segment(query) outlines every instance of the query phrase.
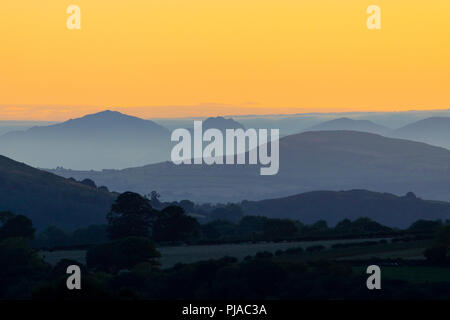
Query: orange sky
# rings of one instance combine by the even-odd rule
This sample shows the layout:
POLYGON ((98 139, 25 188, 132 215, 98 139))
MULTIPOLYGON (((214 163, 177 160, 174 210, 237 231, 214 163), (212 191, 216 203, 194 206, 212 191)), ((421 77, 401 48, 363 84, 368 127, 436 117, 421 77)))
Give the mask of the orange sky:
POLYGON ((446 0, 319 0, 77 0, 5 0, 0 5, 0 120, 61 120, 108 108, 146 117, 175 117, 224 114, 253 114, 377 110, 442 109, 450 107, 450 1, 446 0), (372 4, 380 5, 382 12, 382 30, 368 30, 366 26, 366 8, 372 4), (66 25, 66 9, 71 3, 81 7, 81 30, 67 30, 66 25))

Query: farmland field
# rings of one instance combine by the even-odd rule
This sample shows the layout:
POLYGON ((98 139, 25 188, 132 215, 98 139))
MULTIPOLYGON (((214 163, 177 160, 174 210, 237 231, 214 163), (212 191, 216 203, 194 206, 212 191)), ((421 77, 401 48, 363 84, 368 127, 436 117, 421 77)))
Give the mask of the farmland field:
POLYGON ((276 258, 280 261, 305 261, 326 259, 327 260, 369 260, 375 258, 385 259, 398 258, 409 260, 424 260, 423 251, 431 244, 430 240, 421 240, 416 241, 393 243, 381 243, 370 246, 360 246, 319 251, 320 252, 304 252, 296 255, 282 256, 276 258))
MULTIPOLYGON (((278 250, 285 250, 291 248, 306 248, 310 246, 322 245, 329 249, 333 244, 340 243, 347 243, 360 242, 368 240, 372 241, 376 239, 352 239, 350 240, 304 241, 300 242, 281 242, 275 243, 271 242, 259 243, 233 244, 207 245, 179 246, 166 246, 158 248, 162 255, 160 260, 162 268, 168 268, 173 266, 177 263, 191 263, 203 260, 218 259, 227 256, 235 257, 240 260, 249 255, 255 255, 257 252, 266 251, 274 253, 278 250)), ((86 263, 86 250, 59 250, 57 251, 41 251, 40 254, 45 261, 53 265, 62 259, 69 259, 77 261, 84 264, 86 263)))

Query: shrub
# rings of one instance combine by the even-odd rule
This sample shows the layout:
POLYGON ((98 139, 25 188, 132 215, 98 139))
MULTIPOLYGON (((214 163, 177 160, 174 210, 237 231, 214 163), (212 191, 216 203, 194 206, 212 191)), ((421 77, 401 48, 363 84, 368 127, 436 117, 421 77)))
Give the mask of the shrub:
POLYGON ((306 248, 306 251, 309 252, 317 252, 322 251, 326 248, 322 245, 314 245, 316 246, 311 246, 306 248))
POLYGON ((446 262, 448 250, 445 246, 434 246, 436 247, 429 248, 424 251, 424 255, 428 261, 434 264, 438 264, 446 262))

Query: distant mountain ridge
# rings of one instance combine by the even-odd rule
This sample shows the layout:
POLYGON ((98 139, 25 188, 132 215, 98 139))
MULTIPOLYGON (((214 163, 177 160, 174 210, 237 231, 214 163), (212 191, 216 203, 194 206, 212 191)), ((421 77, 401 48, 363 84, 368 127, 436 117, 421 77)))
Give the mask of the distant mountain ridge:
POLYGON ((81 118, 69 120, 65 122, 48 126, 34 127, 25 131, 10 132, 0 137, 0 149, 3 154, 16 160, 25 162, 37 167, 66 167, 82 169, 120 168, 153 163, 170 159, 170 131, 152 121, 130 116, 117 112, 107 110, 102 112, 85 116, 81 118))
POLYGON ((408 227, 414 222, 420 219, 429 220, 450 219, 450 202, 431 201, 423 200, 410 193, 404 196, 398 196, 387 193, 372 192, 365 190, 352 190, 348 191, 315 191, 282 198, 257 201, 245 201, 242 205, 245 214, 266 216, 273 218, 287 218, 297 220, 309 224, 322 220, 327 221, 329 225, 335 225, 344 219, 353 220, 362 217, 367 217, 384 225, 402 228, 408 227))
POLYGON ((115 198, 114 194, 93 188, 77 182, 57 176, 48 172, 36 169, 0 155, 0 211, 9 210, 17 214, 22 214, 32 219, 35 227, 42 228, 52 225, 67 229, 71 229, 92 224, 106 223, 106 215, 115 198))
POLYGON ((444 148, 450 149, 450 117, 431 117, 409 124, 398 129, 393 132, 392 136, 413 140, 431 144, 446 147, 444 148))
POLYGON ((371 121, 367 120, 356 120, 348 118, 339 118, 337 119, 329 120, 313 126, 304 131, 330 131, 341 130, 358 131, 371 133, 382 134, 387 134, 390 130, 389 128, 379 125, 371 121))
POLYGON ((105 185, 115 191, 125 191, 130 190, 146 194, 151 190, 157 190, 167 200, 175 200, 188 199, 200 202, 221 202, 275 198, 315 190, 335 190, 364 189, 401 194, 412 191, 422 198, 444 200, 450 200, 450 150, 406 140, 389 138, 374 134, 354 131, 312 131, 280 138, 280 169, 278 174, 273 176, 259 176, 259 165, 181 165, 177 166, 170 162, 166 162, 121 170, 85 171, 77 171, 60 169, 50 171, 65 177, 74 177, 79 180, 90 178, 100 185, 105 185))
POLYGON ((226 118, 219 116, 217 117, 211 117, 204 120, 202 124, 203 130, 206 130, 211 128, 218 129, 222 131, 224 131, 227 129, 244 129, 245 131, 245 127, 240 123, 231 118, 226 118))

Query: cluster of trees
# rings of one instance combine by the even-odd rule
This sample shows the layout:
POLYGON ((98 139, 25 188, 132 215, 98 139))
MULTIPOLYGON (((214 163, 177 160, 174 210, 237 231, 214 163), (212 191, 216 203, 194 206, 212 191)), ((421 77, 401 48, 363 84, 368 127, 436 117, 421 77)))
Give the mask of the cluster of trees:
POLYGON ((435 264, 445 264, 449 260, 450 252, 450 225, 446 225, 437 232, 432 246, 426 250, 425 249, 424 255, 429 261, 435 264))
POLYGON ((233 203, 229 203, 225 204, 221 203, 215 204, 206 203, 202 204, 196 204, 189 200, 185 200, 169 202, 160 202, 160 194, 153 190, 149 195, 145 196, 150 200, 151 205, 155 208, 161 210, 169 206, 177 206, 183 208, 186 213, 195 213, 196 216, 201 217, 201 223, 207 223, 216 220, 225 220, 233 223, 237 223, 245 216, 240 205, 233 203))
MULTIPOLYGON (((102 186, 98 187, 94 181, 90 179, 87 178, 80 181, 78 181, 72 177, 67 179, 74 182, 77 182, 87 186, 98 190, 104 192, 109 192, 109 190, 106 186, 102 186)), ((62 167, 61 169, 63 169, 62 167)))
POLYGON ((200 226, 196 219, 186 215, 182 207, 171 205, 159 210, 153 208, 149 199, 132 192, 126 192, 118 196, 107 216, 108 223, 106 230, 109 241, 90 248, 87 252, 87 267, 108 272, 116 272, 122 269, 128 269, 140 263, 144 263, 151 270, 159 265, 157 260, 161 255, 156 249, 154 241, 161 243, 168 242, 185 242, 197 237, 200 232, 200 226))
POLYGON ((196 220, 186 215, 181 207, 169 206, 160 211, 152 208, 149 200, 135 193, 127 192, 118 196, 107 216, 108 226, 93 226, 77 230, 70 235, 54 227, 48 228, 34 240, 35 230, 31 220, 24 216, 6 212, 0 212, 0 298, 16 298, 29 297, 37 282, 47 280, 52 283, 62 276, 62 265, 75 264, 80 263, 63 260, 57 267, 53 268, 42 260, 36 250, 32 249, 31 244, 49 244, 54 241, 53 245, 63 245, 78 238, 80 242, 101 243, 90 247, 87 253, 87 269, 115 274, 121 270, 131 268, 137 264, 141 264, 150 269, 157 268, 160 254, 156 249, 153 239, 160 242, 169 241, 186 241, 198 234, 200 227, 196 220))
POLYGON ((70 233, 54 226, 50 226, 45 229, 36 236, 32 243, 33 247, 40 248, 49 248, 75 247, 79 246, 84 247, 104 243, 109 240, 114 240, 130 236, 150 238, 156 242, 162 243, 167 242, 184 242, 191 241, 198 238, 200 234, 200 225, 196 219, 185 214, 185 210, 181 207, 176 205, 164 206, 163 210, 158 210, 153 207, 150 200, 135 193, 129 192, 125 192, 117 197, 111 208, 107 216, 108 225, 92 225, 84 228, 80 228, 70 233))
POLYGON ((65 287, 64 277, 58 278, 57 271, 70 262, 55 267, 51 274, 51 280, 41 284, 33 292, 33 299, 108 299, 195 300, 226 299, 243 300, 278 299, 294 300, 303 299, 360 299, 364 300, 371 299, 450 299, 450 283, 431 283, 415 284, 404 281, 383 279, 383 290, 367 290, 366 284, 367 274, 356 274, 349 264, 325 261, 297 262, 295 260, 278 262, 276 257, 261 254, 241 262, 233 258, 227 257, 217 260, 204 261, 191 264, 179 264, 169 269, 161 270, 148 268, 145 263, 138 264, 128 270, 114 273, 97 272, 89 268, 83 273, 82 286, 83 290, 68 291, 65 287))
POLYGON ((42 272, 46 269, 46 265, 34 250, 30 247, 29 243, 34 237, 35 230, 31 220, 22 215, 16 215, 9 211, 7 212, 0 212, 0 298, 7 298, 11 297, 20 298, 26 297, 31 291, 34 284, 37 279, 42 279, 42 272))
MULTIPOLYGON (((362 299, 449 298, 450 283, 430 283, 415 285, 407 282, 383 280, 383 291, 368 291, 365 285, 367 275, 354 274, 351 266, 341 263, 325 261, 300 262, 295 259, 279 261, 276 256, 299 253, 299 249, 290 249, 275 255, 263 252, 240 262, 233 258, 226 258, 189 264, 179 264, 169 269, 160 269, 158 262, 160 255, 155 246, 154 239, 166 240, 169 233, 176 239, 184 240, 196 236, 203 229, 194 219, 184 214, 184 210, 176 206, 168 206, 161 210, 154 209, 147 199, 133 193, 124 193, 117 198, 108 215, 108 224, 105 228, 107 241, 88 249, 86 265, 81 265, 83 290, 66 290, 66 269, 68 265, 81 263, 64 259, 55 266, 50 266, 29 246, 35 234, 31 221, 25 217, 7 212, 0 214, 0 299, 22 298, 49 299, 280 299, 362 299)), ((301 224, 282 220, 274 222, 260 217, 246 217, 233 225, 252 233, 256 228, 268 236, 278 236, 277 230, 292 232, 292 223, 298 228, 301 224)), ((433 247, 445 246, 447 259, 450 246, 450 226, 440 226, 433 247)), ((353 230, 354 226, 372 231, 372 221, 358 221, 340 223, 339 231, 344 225, 353 230)), ((310 246, 305 251, 313 252, 323 250, 323 246, 310 246)), ((314 227, 320 230, 327 226, 322 223, 314 227)), ((420 222, 416 226, 431 224, 420 222)))
POLYGON ((55 249, 69 247, 83 247, 103 243, 107 241, 107 225, 92 225, 88 227, 76 229, 75 231, 69 233, 55 226, 49 226, 37 234, 31 243, 33 247, 43 249, 55 249))
POLYGON ((153 205, 156 201, 131 193, 126 193, 119 197, 109 215, 111 225, 93 225, 68 233, 52 225, 38 234, 32 242, 33 247, 40 248, 54 249, 70 247, 86 247, 107 242, 109 238, 113 239, 125 234, 148 237, 157 243, 185 243, 198 244, 261 241, 276 241, 291 240, 355 238, 376 235, 397 235, 393 242, 431 238, 448 223, 440 221, 419 220, 404 230, 393 229, 382 225, 368 218, 360 218, 353 221, 345 218, 334 227, 329 227, 325 221, 321 220, 311 225, 306 225, 300 222, 286 219, 275 219, 258 216, 242 216, 237 223, 222 219, 218 219, 205 223, 201 223, 203 218, 197 219, 187 215, 187 208, 192 208, 193 204, 186 200, 168 205, 162 205, 160 210, 154 209, 153 205), (141 215, 132 213, 142 211, 141 215), (138 211, 133 211, 140 206, 138 211))
POLYGON ((34 238, 35 230, 33 226, 32 221, 28 218, 22 215, 15 215, 9 211, 0 212, 0 241, 13 237, 18 237, 30 240, 34 238))
POLYGON ((335 238, 351 236, 354 237, 375 234, 379 235, 384 234, 391 234, 396 231, 384 226, 368 218, 360 218, 353 221, 346 219, 337 224, 335 227, 329 227, 326 221, 320 220, 311 225, 306 225, 300 222, 287 219, 277 219, 258 216, 244 216, 237 224, 226 220, 216 220, 205 224, 201 227, 205 240, 236 241, 273 241, 323 237, 324 238, 331 237, 335 238))
POLYGON ((126 192, 118 196, 110 211, 107 216, 108 223, 107 230, 108 237, 113 240, 131 236, 151 238, 156 241, 160 242, 171 241, 187 241, 198 236, 200 230, 200 226, 196 219, 186 215, 183 208, 175 205, 168 206, 161 210, 154 209, 148 199, 132 192, 126 192))
MULTIPOLYGON (((354 221, 344 220, 335 227, 329 227, 324 220, 311 225, 305 225, 300 222, 286 219, 275 219, 258 216, 245 216, 235 223, 228 220, 217 219, 207 223, 201 224, 196 219, 185 214, 182 207, 172 205, 160 210, 151 209, 147 206, 147 212, 141 215, 127 213, 130 209, 133 213, 134 208, 117 208, 117 203, 113 206, 115 211, 111 211, 108 217, 110 221, 109 225, 92 225, 86 228, 80 228, 71 233, 67 233, 57 227, 51 226, 39 233, 33 242, 33 246, 39 248, 46 248, 83 247, 106 242, 109 238, 113 239, 122 237, 124 234, 148 237, 158 243, 181 243, 186 242, 199 244, 256 241, 277 241, 310 238, 336 238, 350 236, 354 237, 375 234, 393 234, 395 231, 366 218, 358 219, 354 221)), ((141 197, 142 204, 147 203, 146 199, 141 197)), ((124 199, 118 199, 120 203, 124 199)))

